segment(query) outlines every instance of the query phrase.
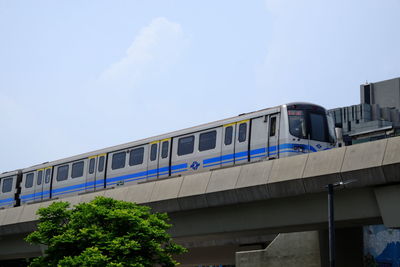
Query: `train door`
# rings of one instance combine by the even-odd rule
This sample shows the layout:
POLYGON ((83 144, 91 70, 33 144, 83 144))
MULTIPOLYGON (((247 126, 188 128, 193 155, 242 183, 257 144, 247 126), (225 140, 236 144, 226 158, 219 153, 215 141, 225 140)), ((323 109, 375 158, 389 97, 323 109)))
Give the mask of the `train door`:
POLYGON ((92 157, 88 157, 89 163, 89 165, 87 171, 85 187, 85 192, 92 192, 95 190, 96 180, 96 174, 97 160, 98 162, 97 156, 90 156, 92 157))
POLYGON ((223 126, 223 137, 221 141, 222 141, 221 157, 221 167, 233 166, 235 162, 234 161, 235 143, 236 127, 236 123, 232 123, 223 126))
POLYGON ((195 171, 200 169, 215 168, 219 168, 221 165, 221 156, 222 150, 221 150, 223 127, 217 127, 219 128, 210 129, 197 133, 198 139, 198 146, 194 149, 197 150, 196 159, 191 165, 191 169, 195 171))
POLYGON ((123 178, 124 184, 136 184, 141 182, 146 181, 147 177, 148 165, 147 167, 148 162, 147 160, 149 156, 149 145, 143 145, 141 146, 135 147, 129 150, 129 155, 128 168, 127 166, 129 173, 130 174, 123 178))
POLYGON ((159 157, 162 155, 159 152, 160 141, 156 141, 150 143, 150 151, 148 159, 148 163, 147 180, 154 180, 158 178, 159 161, 159 157))
POLYGON ((35 201, 41 201, 43 198, 43 193, 44 175, 44 169, 39 169, 36 171, 37 173, 35 189, 35 201))
POLYGON ((88 165, 85 186, 85 192, 92 192, 104 188, 104 168, 105 158, 106 154, 102 154, 100 155, 99 155, 88 157, 88 165))
POLYGON ((27 203, 34 202, 36 197, 35 192, 35 185, 36 183, 34 182, 35 178, 35 173, 37 172, 31 171, 33 172, 24 173, 23 176, 21 186, 21 195, 20 193, 21 204, 27 203))
POLYGON ((249 132, 250 120, 242 120, 244 121, 237 122, 236 128, 235 149, 235 165, 242 164, 248 162, 249 154, 249 132))
POLYGON ((169 176, 171 171, 171 165, 170 167, 171 161, 171 153, 172 143, 171 138, 167 138, 169 139, 164 139, 160 141, 160 146, 158 160, 158 178, 164 178, 169 176))
POLYGON ((252 119, 251 128, 252 128, 250 132, 251 133, 250 144, 250 161, 257 161, 261 159, 266 157, 267 152, 268 134, 268 116, 262 116, 264 117, 260 117, 252 119))
POLYGON ((280 118, 279 113, 277 113, 269 116, 268 128, 268 158, 272 159, 279 158, 279 130, 279 126, 280 118))
POLYGON ((52 171, 52 167, 48 167, 43 170, 42 193, 42 200, 45 200, 50 199, 51 181, 52 171))
POLYGON ((1 190, 0 197, 0 208, 4 208, 13 207, 15 203, 15 197, 16 187, 17 175, 13 175, 15 176, 3 177, 0 180, 0 186, 1 190))
POLYGON ((96 176, 95 189, 96 190, 100 190, 105 188, 106 163, 107 156, 108 155, 104 153, 97 156, 96 176))
POLYGON ((197 147, 198 143, 196 140, 196 133, 191 133, 186 135, 175 138, 173 138, 172 153, 171 175, 186 174, 193 171, 198 169, 200 165, 196 158, 195 147, 197 147))

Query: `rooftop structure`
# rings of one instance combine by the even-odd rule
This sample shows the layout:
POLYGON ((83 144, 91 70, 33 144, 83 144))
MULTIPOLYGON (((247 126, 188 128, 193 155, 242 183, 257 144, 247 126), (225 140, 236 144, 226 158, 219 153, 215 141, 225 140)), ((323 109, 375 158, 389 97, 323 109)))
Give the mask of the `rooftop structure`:
POLYGON ((360 95, 361 103, 356 105, 332 109, 328 111, 333 118, 336 127, 341 128, 344 142, 346 145, 370 141, 398 135, 400 135, 400 77, 388 80, 374 83, 368 83, 360 85, 360 95))

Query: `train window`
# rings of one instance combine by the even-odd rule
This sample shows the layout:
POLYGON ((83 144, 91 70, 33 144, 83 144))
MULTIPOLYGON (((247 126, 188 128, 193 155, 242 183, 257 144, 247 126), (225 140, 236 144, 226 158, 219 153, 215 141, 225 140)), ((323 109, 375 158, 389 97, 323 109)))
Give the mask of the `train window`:
POLYGON ((162 144, 161 152, 161 156, 162 158, 166 158, 168 157, 169 141, 164 141, 162 144))
POLYGON ((62 165, 64 166, 59 166, 57 170, 57 181, 62 181, 67 180, 68 177, 69 165, 62 165))
POLYGON ((271 117, 270 120, 270 129, 269 136, 275 136, 276 132, 276 117, 271 117))
POLYGON ((13 178, 5 178, 7 179, 3 179, 2 189, 2 193, 4 193, 11 192, 12 188, 13 178))
POLYGON ((116 169, 124 168, 125 167, 126 153, 124 150, 123 152, 121 152, 113 154, 112 161, 112 168, 113 170, 116 169))
POLYGON ((311 126, 310 136, 311 140, 315 140, 323 142, 327 142, 329 141, 328 134, 326 130, 327 127, 325 121, 325 115, 321 114, 313 113, 309 113, 310 118, 311 126))
POLYGON ((247 123, 241 123, 239 126, 239 132, 238 141, 240 142, 244 142, 246 140, 247 130, 247 123))
POLYGON ((43 172, 42 170, 38 172, 37 183, 37 185, 41 185, 42 184, 43 172))
POLYGON ((50 182, 51 170, 52 169, 46 169, 45 174, 45 183, 49 183, 50 182))
POLYGON ((157 156, 157 144, 155 143, 151 145, 150 154, 150 160, 152 161, 156 160, 157 156))
POLYGON ((307 135, 306 118, 305 114, 303 110, 288 110, 289 124, 289 130, 290 134, 296 137, 304 139, 307 139, 307 135))
POLYGON ((178 144, 178 156, 180 156, 188 154, 193 153, 194 149, 194 136, 192 135, 193 136, 184 137, 179 139, 178 144))
POLYGON ((204 133, 201 133, 199 137, 199 151, 204 151, 208 150, 213 149, 216 147, 216 130, 204 133))
POLYGON ((74 178, 81 177, 83 176, 84 166, 84 162, 82 161, 74 163, 72 165, 72 172, 71 177, 74 178))
POLYGON ((224 144, 226 145, 230 145, 232 143, 233 135, 233 126, 229 126, 225 128, 225 135, 224 144))
POLYGON ((35 173, 30 173, 26 175, 25 188, 31 188, 33 186, 34 174, 35 173))
POLYGON ((105 157, 103 156, 102 155, 99 159, 98 171, 101 172, 104 170, 104 165, 105 157))
POLYGON ((95 169, 95 158, 91 158, 89 162, 89 174, 93 174, 95 169))
POLYGON ((131 166, 139 165, 143 163, 144 151, 144 147, 139 148, 133 149, 130 151, 130 155, 129 164, 131 166))

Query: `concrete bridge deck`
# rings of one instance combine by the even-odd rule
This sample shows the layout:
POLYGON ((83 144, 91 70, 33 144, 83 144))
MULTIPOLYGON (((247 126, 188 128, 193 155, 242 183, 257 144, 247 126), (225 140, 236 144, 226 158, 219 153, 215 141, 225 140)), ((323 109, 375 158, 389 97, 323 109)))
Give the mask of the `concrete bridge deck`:
MULTIPOLYGON (((362 225, 382 222, 388 227, 400 227, 400 209, 398 205, 400 198, 400 137, 393 138, 292 157, 254 163, 185 176, 172 178, 60 199, 74 204, 84 201, 89 201, 99 195, 149 205, 155 210, 169 213, 174 226, 170 233, 176 240, 190 247, 230 244, 244 240, 255 243, 264 241, 276 233, 314 229, 325 227, 327 210, 325 184, 341 181, 356 180, 336 192, 335 204, 337 225, 362 225)), ((54 200, 4 210, 0 210, 0 259, 39 254, 41 248, 24 245, 21 236, 34 230, 37 220, 36 210, 58 200, 54 200)))

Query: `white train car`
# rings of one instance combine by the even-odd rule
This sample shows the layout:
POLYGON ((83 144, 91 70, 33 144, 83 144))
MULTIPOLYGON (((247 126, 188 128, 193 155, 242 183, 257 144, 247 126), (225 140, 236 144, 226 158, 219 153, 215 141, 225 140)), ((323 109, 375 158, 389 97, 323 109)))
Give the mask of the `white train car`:
POLYGON ((335 137, 334 126, 330 121, 324 108, 317 105, 306 103, 292 103, 285 105, 269 108, 206 124, 108 148, 64 159, 46 163, 6 174, 0 175, 0 188, 5 190, 0 191, 0 208, 64 197, 115 187, 129 185, 181 175, 184 175, 263 160, 267 160, 330 149, 335 147, 335 137))

